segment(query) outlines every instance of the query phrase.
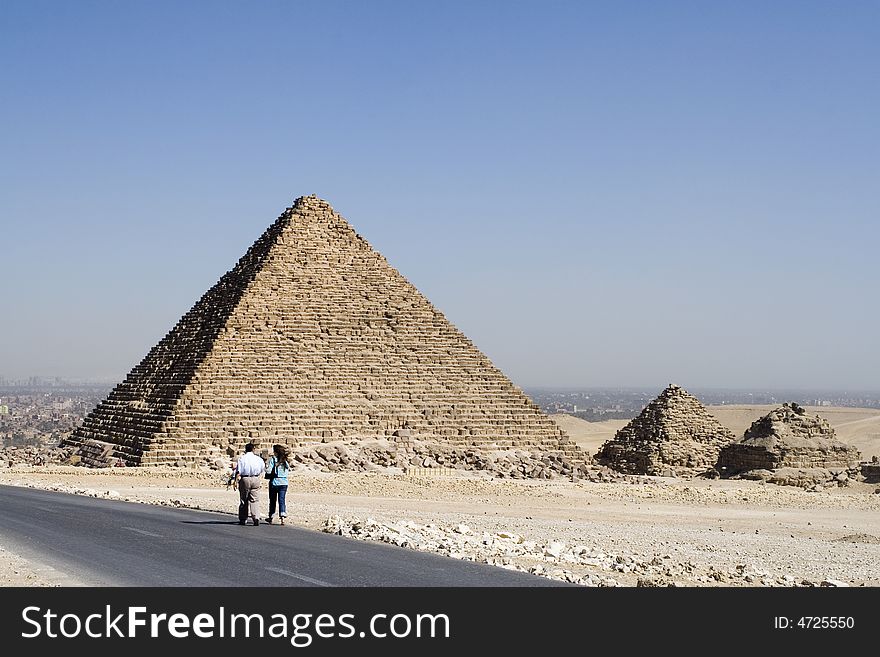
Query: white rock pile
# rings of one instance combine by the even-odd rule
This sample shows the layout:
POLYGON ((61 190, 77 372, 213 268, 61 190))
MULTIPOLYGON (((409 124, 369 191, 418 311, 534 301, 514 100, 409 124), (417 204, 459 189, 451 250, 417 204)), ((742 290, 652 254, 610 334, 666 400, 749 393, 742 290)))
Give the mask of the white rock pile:
POLYGON ((476 531, 464 524, 446 527, 433 524, 421 524, 408 520, 389 522, 368 517, 363 519, 332 515, 326 519, 321 531, 354 539, 379 541, 405 548, 427 551, 454 558, 492 565, 586 586, 619 586, 631 581, 640 587, 699 586, 827 587, 848 585, 844 582, 831 579, 810 580, 786 574, 774 574, 763 568, 748 564, 738 564, 726 569, 709 565, 702 568, 690 561, 678 562, 669 554, 652 556, 611 554, 595 546, 573 545, 557 540, 542 542, 527 539, 517 533, 505 531, 476 531))
POLYGON ((342 518, 336 515, 329 517, 322 528, 324 532, 361 540, 374 540, 406 548, 432 552, 454 558, 478 562, 531 573, 554 579, 587 586, 617 586, 618 582, 610 577, 592 573, 579 574, 560 566, 564 564, 593 566, 612 565, 614 558, 583 545, 570 546, 558 541, 543 543, 526 540, 521 536, 512 532, 478 533, 463 523, 450 528, 432 524, 422 525, 409 520, 397 523, 383 522, 368 517, 364 520, 342 518))

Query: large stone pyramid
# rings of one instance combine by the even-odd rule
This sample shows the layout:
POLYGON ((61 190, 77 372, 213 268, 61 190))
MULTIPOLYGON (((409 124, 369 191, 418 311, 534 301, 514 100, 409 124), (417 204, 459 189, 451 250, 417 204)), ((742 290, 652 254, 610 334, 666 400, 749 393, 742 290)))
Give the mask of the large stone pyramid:
POLYGON ((200 462, 234 453, 247 441, 296 445, 335 440, 404 436, 460 446, 490 446, 494 449, 524 448, 582 461, 586 456, 448 320, 324 201, 313 196, 300 198, 275 221, 230 271, 221 278, 96 408, 68 440, 88 465, 104 465, 121 460, 128 465, 200 462))
POLYGON ((661 475, 674 473, 678 475, 699 473, 712 468, 716 463, 720 448, 734 441, 734 434, 710 414, 700 401, 679 386, 670 384, 660 395, 647 405, 639 415, 618 431, 613 439, 604 443, 597 455, 597 460, 623 472, 634 474, 661 475))
POLYGON ((858 465, 861 456, 857 449, 838 440, 829 422, 818 415, 810 416, 800 405, 786 403, 754 422, 744 434, 742 440, 725 447, 719 454, 718 468, 725 476, 751 470, 776 470, 782 468, 839 468, 844 469, 858 465))

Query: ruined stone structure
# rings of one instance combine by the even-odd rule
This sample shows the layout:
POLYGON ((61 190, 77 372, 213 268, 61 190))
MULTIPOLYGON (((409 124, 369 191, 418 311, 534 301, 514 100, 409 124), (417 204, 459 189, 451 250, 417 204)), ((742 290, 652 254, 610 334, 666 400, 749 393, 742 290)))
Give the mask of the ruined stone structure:
POLYGON ((880 459, 875 454, 870 462, 862 462, 860 465, 860 473, 868 483, 876 483, 880 482, 880 459))
POLYGON ((741 440, 726 447, 719 454, 718 469, 726 476, 749 470, 776 470, 782 468, 847 468, 857 466, 860 458, 859 450, 838 440, 833 429, 826 420, 817 415, 811 416, 799 404, 785 404, 752 423, 741 440))
POLYGON ((587 456, 423 296, 322 199, 303 196, 276 220, 227 274, 214 285, 87 418, 66 444, 75 445, 83 462, 90 465, 204 462, 235 453, 250 439, 265 446, 275 442, 298 445, 343 439, 374 438, 437 440, 448 446, 488 446, 501 450, 515 448, 558 455, 582 463, 587 456))
POLYGON ((698 474, 712 468, 716 463, 720 449, 735 440, 734 434, 710 414, 699 400, 677 385, 670 384, 659 396, 646 406, 640 414, 616 433, 615 437, 604 444, 596 456, 597 460, 619 471, 631 474, 666 475, 698 474))

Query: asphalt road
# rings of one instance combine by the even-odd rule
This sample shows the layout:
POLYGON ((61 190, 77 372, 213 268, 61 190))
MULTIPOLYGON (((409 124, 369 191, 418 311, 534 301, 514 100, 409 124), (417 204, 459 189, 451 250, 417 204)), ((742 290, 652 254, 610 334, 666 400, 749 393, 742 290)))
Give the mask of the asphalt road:
POLYGON ((46 491, 0 485, 0 543, 35 563, 48 565, 86 585, 105 586, 551 586, 561 584, 545 578, 388 545, 345 538, 290 526, 268 525, 240 526, 235 515, 98 499, 46 491))

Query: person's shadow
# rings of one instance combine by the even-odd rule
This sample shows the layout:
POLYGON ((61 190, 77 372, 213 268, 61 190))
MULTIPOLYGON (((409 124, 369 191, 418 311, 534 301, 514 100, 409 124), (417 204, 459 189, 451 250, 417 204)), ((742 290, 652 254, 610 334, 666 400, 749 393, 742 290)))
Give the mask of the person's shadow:
POLYGON ((224 521, 219 520, 199 521, 195 521, 185 520, 180 522, 184 524, 236 524, 236 525, 240 523, 236 520, 224 521))

